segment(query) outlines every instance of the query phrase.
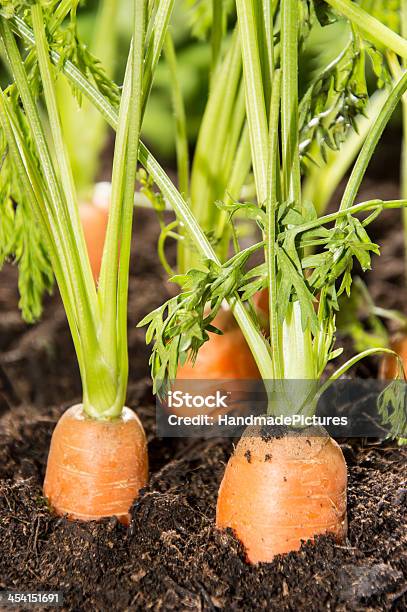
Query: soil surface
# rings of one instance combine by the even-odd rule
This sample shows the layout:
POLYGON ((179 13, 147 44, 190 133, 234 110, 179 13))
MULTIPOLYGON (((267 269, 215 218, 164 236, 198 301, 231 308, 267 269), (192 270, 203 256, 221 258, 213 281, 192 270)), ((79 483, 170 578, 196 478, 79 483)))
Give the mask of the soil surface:
MULTIPOLYGON (((342 443, 349 470, 348 539, 342 547, 325 537, 269 564, 253 567, 246 564, 244 552, 232 533, 217 531, 214 525, 216 497, 224 467, 233 448, 231 440, 159 440, 155 434, 155 409, 148 372, 148 352, 144 340, 144 331, 135 327, 140 318, 176 290, 167 283, 150 242, 157 237, 157 225, 151 213, 137 212, 135 244, 130 290, 130 378, 128 404, 137 411, 148 433, 151 481, 132 508, 132 522, 129 531, 114 519, 95 523, 79 523, 52 516, 42 495, 42 484, 51 432, 63 410, 80 400, 81 388, 70 337, 58 296, 47 299, 43 321, 34 327, 24 326, 18 314, 15 270, 10 265, 2 271, 0 291, 0 589, 57 590, 64 592, 64 610, 159 610, 405 610, 407 606, 407 451, 391 443, 357 440, 342 443)), ((375 261, 375 276, 366 276, 372 294, 381 306, 403 309, 405 302, 402 290, 404 269, 400 214, 393 210, 375 222, 374 233, 381 238, 382 258, 375 261)), ((397 197, 396 184, 383 182, 379 167, 366 183, 361 198, 397 197)), ((358 376, 376 376, 377 364, 373 359, 359 367, 358 376)), ((346 354, 350 349, 345 339, 346 354)))

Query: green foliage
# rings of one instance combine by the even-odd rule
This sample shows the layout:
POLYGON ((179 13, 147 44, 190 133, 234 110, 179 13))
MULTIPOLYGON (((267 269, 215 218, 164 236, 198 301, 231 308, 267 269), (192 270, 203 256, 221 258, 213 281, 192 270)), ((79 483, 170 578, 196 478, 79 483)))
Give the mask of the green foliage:
MULTIPOLYGON (((120 90, 116 83, 109 78, 106 73, 98 58, 93 55, 86 44, 82 42, 78 35, 78 27, 76 15, 76 11, 71 12, 69 24, 66 28, 59 28, 55 34, 49 40, 50 48, 57 51, 60 56, 60 69, 67 60, 68 60, 77 66, 81 71, 112 104, 117 108, 120 98, 120 90)), ((80 102, 82 94, 74 87, 74 92, 80 102)))
POLYGON ((19 14, 24 13, 29 9, 31 2, 28 0, 3 0, 1 4, 0 15, 8 19, 14 16, 19 14))
POLYGON ((148 315, 139 323, 139 327, 148 326, 146 334, 146 343, 155 340, 150 362, 156 391, 166 379, 175 379, 178 363, 184 363, 188 358, 194 361, 199 350, 204 343, 209 340, 208 332, 222 333, 211 324, 220 309, 224 300, 231 297, 237 290, 242 273, 242 269, 250 255, 250 250, 241 252, 222 267, 211 260, 206 260, 202 262, 204 270, 191 269, 187 274, 175 276, 171 280, 179 284, 182 288, 182 292, 148 315))
POLYGON ((365 63, 365 47, 359 35, 353 30, 349 44, 331 64, 319 75, 313 80, 300 103, 299 111, 300 133, 300 150, 302 157, 306 156, 313 143, 316 142, 321 156, 326 161, 327 149, 338 150, 346 138, 350 128, 356 129, 356 116, 364 113, 368 99, 365 63))
MULTIPOLYGON (((399 33, 400 27, 400 0, 357 0, 358 4, 368 13, 377 19, 382 23, 394 31, 399 33)), ((314 0, 315 11, 320 23, 324 26, 334 22, 340 18, 334 10, 323 0, 314 0)))
MULTIPOLYGON (((19 305, 24 319, 27 323, 32 323, 39 319, 42 313, 42 303, 43 293, 52 291, 54 279, 46 242, 43 236, 37 219, 19 186, 18 173, 8 153, 7 145, 3 142, 2 147, 3 152, 0 173, 0 269, 7 260, 15 261, 19 269, 19 288, 20 298, 19 305)), ((20 120, 23 125, 23 119, 20 114, 20 120)))
MULTIPOLYGON (((64 63, 68 60, 75 64, 89 81, 117 108, 120 98, 120 90, 117 84, 109 78, 99 60, 90 51, 88 47, 80 38, 78 34, 77 6, 79 0, 72 0, 62 15, 55 12, 59 8, 60 0, 44 0, 42 4, 48 42, 50 49, 59 54, 59 70, 63 67, 64 63), (55 18, 55 14, 59 16, 59 20, 55 18)), ((28 10, 32 2, 19 2, 13 1, 5 4, 4 8, 0 9, 0 15, 10 19, 16 16, 22 18, 30 25, 30 14, 28 10)), ((27 44, 27 49, 30 53, 27 66, 30 70, 30 78, 32 87, 39 91, 41 86, 36 57, 35 45, 27 44)), ((72 87, 79 103, 82 98, 78 88, 72 87)))
POLYGON ((389 28, 396 32, 400 32, 400 12, 401 4, 400 0, 361 0, 360 6, 370 14, 376 18, 389 28))
POLYGON ((20 296, 19 306, 25 321, 32 323, 39 319, 42 314, 42 300, 44 292, 51 292, 54 282, 54 278, 48 250, 35 217, 29 205, 25 203, 18 205, 15 216, 13 250, 19 269, 19 279, 18 283, 20 296))
MULTIPOLYGON (((376 87, 382 88, 391 84, 391 76, 386 55, 386 49, 378 43, 374 44, 359 31, 357 24, 353 24, 350 31, 351 37, 348 44, 331 64, 324 69, 310 84, 300 103, 300 153, 304 165, 308 159, 313 163, 321 160, 312 158, 316 147, 323 161, 326 162, 328 149, 338 151, 352 129, 357 131, 356 119, 365 113, 369 97, 368 86, 369 63, 376 78, 376 87)), ((381 0, 364 0, 361 4, 364 9, 393 30, 399 31, 400 4, 398 0, 389 2, 381 0)), ((314 0, 315 14, 322 25, 332 24, 340 18, 325 1, 314 0)))
MULTIPOLYGON (((3 141, 2 146, 3 155, 0 178, 1 197, 0 240, 0 265, 7 259, 15 260, 19 269, 20 308, 24 319, 31 323, 37 320, 42 315, 42 297, 45 292, 51 292, 53 285, 53 276, 49 253, 49 246, 41 231, 40 226, 25 192, 21 188, 18 178, 18 171, 8 152, 7 144, 3 141)), ((61 2, 54 0, 42 3, 44 10, 44 21, 48 26, 47 34, 49 47, 60 54, 59 71, 67 60, 75 62, 80 68, 82 72, 97 89, 117 107, 119 101, 119 88, 115 83, 109 80, 100 64, 78 37, 76 13, 77 0, 72 0, 68 13, 69 21, 67 27, 54 19, 55 11, 61 2)), ((8 87, 8 98, 19 124, 26 145, 33 158, 35 168, 39 165, 26 116, 21 110, 21 103, 14 85, 8 87)), ((27 52, 25 62, 31 91, 38 100, 43 92, 34 45, 27 45, 27 52)), ((10 18, 16 15, 23 17, 30 23, 28 8, 31 2, 14 2, 5 4, 2 11, 10 18)), ((75 94, 80 99, 78 92, 74 87, 75 94)))
MULTIPOLYGON (((196 37, 200 39, 204 39, 207 37, 212 25, 212 19, 213 15, 212 8, 213 0, 184 0, 185 5, 192 33, 196 37)), ((226 27, 226 20, 228 16, 234 12, 234 0, 216 0, 222 3, 224 22, 224 27, 226 27)))
MULTIPOLYGON (((3 194, 8 224, 13 213, 6 198, 16 204, 13 231, 16 240, 11 244, 9 224, 4 229, 4 254, 14 253, 20 265, 20 285, 24 290, 21 307, 36 316, 40 307, 37 297, 50 283, 51 276, 43 270, 49 254, 71 331, 83 384, 83 403, 85 412, 92 418, 115 418, 121 415, 125 400, 128 374, 127 327, 128 278, 137 160, 143 104, 147 101, 149 87, 143 95, 143 77, 152 78, 154 66, 145 69, 146 0, 134 3, 131 17, 133 35, 119 107, 118 86, 110 82, 79 39, 76 30, 76 3, 62 2, 57 4, 35 2, 30 5, 30 20, 21 21, 21 15, 12 17, 11 22, 0 16, 0 33, 2 44, 15 84, 0 93, 0 117, 2 136, 7 144, 11 162, 4 180, 9 190, 3 194), (56 90, 56 77, 67 73, 67 63, 70 70, 80 75, 75 84, 83 94, 93 90, 100 101, 104 100, 116 120, 117 134, 113 164, 111 205, 99 284, 95 286, 81 223, 78 201, 71 165, 67 153, 56 90), (14 37, 17 28, 30 48, 25 56, 14 37), (69 24, 65 29, 62 24, 69 15, 69 24)), ((161 41, 165 35, 166 21, 157 37, 161 41)), ((156 49, 157 56, 161 49, 161 42, 156 49)))
MULTIPOLYGON (((279 297, 276 307, 281 326, 287 317, 290 303, 299 302, 303 331, 310 330, 316 340, 318 372, 322 372, 328 360, 338 356, 340 349, 332 353, 335 330, 335 313, 339 310, 338 299, 345 292, 349 294, 352 281, 352 270, 355 259, 365 271, 371 267, 371 254, 379 252, 377 245, 371 242, 365 228, 365 223, 350 214, 334 223, 332 227, 320 226, 313 206, 309 203, 300 214, 290 203, 280 205, 277 223, 275 249, 278 269, 277 280, 277 293, 279 297), (310 248, 317 246, 319 250, 318 254, 306 255, 310 248)), ((184 362, 188 354, 193 361, 199 349, 208 338, 207 332, 223 301, 232 298, 237 291, 243 301, 248 301, 259 291, 268 287, 269 282, 266 262, 247 269, 251 255, 265 246, 260 242, 239 252, 221 267, 209 260, 205 262, 206 271, 191 270, 185 276, 172 278, 183 287, 183 292, 143 320, 140 325, 148 325, 147 342, 155 340, 151 361, 154 379, 162 381, 168 376, 174 378, 178 361, 184 362)), ((256 221, 263 232, 268 233, 266 209, 251 203, 236 203, 218 206, 229 212, 229 223, 238 211, 248 219, 256 221)))
POLYGON ((390 432, 389 437, 399 440, 400 444, 407 444, 407 403, 406 384, 402 372, 400 372, 400 380, 396 380, 389 384, 379 396, 378 405, 379 414, 382 419, 383 425, 390 427, 390 432))

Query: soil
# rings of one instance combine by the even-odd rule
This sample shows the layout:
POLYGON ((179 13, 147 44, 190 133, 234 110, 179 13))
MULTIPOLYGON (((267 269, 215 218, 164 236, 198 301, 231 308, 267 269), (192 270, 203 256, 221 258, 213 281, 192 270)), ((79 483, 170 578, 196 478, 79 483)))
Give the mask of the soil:
MULTIPOLYGON (((80 400, 81 388, 72 345, 59 299, 56 295, 46 300, 43 321, 33 328, 22 324, 17 310, 16 269, 7 265, 1 276, 0 305, 0 589, 63 591, 65 611, 151 610, 405 610, 407 606, 407 450, 390 443, 361 440, 342 441, 349 469, 348 540, 341 546, 325 536, 304 545, 299 552, 276 558, 273 563, 253 567, 246 564, 244 552, 232 533, 217 531, 214 525, 216 497, 224 467, 233 449, 232 440, 158 439, 155 433, 155 410, 148 370, 148 352, 144 340, 144 331, 135 327, 138 320, 176 290, 166 280, 151 245, 158 232, 153 215, 145 211, 136 213, 136 250, 130 284, 129 337, 131 365, 128 404, 137 411, 146 429, 149 443, 151 481, 132 508, 132 523, 128 530, 113 519, 95 523, 79 523, 52 516, 42 495, 42 482, 52 429, 64 409, 80 400)), ((375 221, 374 234, 381 237, 382 257, 375 261, 375 275, 366 275, 371 292, 380 305, 403 310, 405 303, 402 288, 404 269, 400 214, 393 210, 375 221)), ((398 197, 395 182, 384 182, 378 167, 366 183, 361 197, 398 197)), ((356 371, 361 376, 376 376, 377 362, 369 360, 356 371)), ((339 339, 345 343, 346 353, 351 349, 347 340, 339 339)))

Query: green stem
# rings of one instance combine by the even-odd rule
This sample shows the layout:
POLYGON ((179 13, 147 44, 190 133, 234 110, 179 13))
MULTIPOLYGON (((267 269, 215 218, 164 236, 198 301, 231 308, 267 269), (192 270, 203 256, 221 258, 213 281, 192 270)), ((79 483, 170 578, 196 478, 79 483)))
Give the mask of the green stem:
POLYGON ((246 97, 246 109, 249 128, 254 173, 259 204, 265 203, 267 196, 268 158, 268 141, 267 136, 268 132, 267 117, 263 87, 262 76, 255 15, 255 0, 236 0, 240 38, 241 40, 246 97))
POLYGON ((355 3, 348 0, 324 0, 331 6, 341 14, 348 19, 359 29, 365 34, 368 39, 377 42, 391 50, 403 58, 407 58, 407 41, 361 8, 355 3))
POLYGON ((386 126, 407 88, 407 73, 404 73, 391 91, 367 137, 353 169, 351 176, 348 182, 341 202, 340 209, 342 210, 350 207, 354 202, 366 171, 378 143, 386 126))
POLYGON ((143 73, 143 98, 142 117, 144 114, 146 105, 151 89, 153 81, 153 77, 163 48, 167 33, 168 28, 174 5, 175 0, 160 0, 151 30, 152 30, 145 59, 143 73))
POLYGON ((264 21, 265 25, 265 33, 267 48, 268 62, 270 73, 269 77, 271 82, 273 81, 274 61, 274 13, 273 9, 272 4, 269 0, 262 0, 264 21))
POLYGON ((185 199, 189 199, 189 161, 188 140, 185 109, 183 97, 178 73, 177 60, 173 40, 171 35, 168 31, 165 43, 165 55, 170 73, 171 86, 173 105, 176 122, 176 147, 178 174, 178 183, 181 193, 185 199))
MULTIPOLYGON (((220 265, 219 260, 191 210, 164 170, 140 140, 138 154, 138 159, 152 177, 160 190, 186 229, 190 238, 202 257, 211 259, 220 265)), ((269 379, 272 371, 272 363, 267 343, 248 313, 240 299, 236 296, 229 300, 230 305, 255 359, 261 374, 264 380, 269 379)), ((63 66, 63 71, 70 80, 98 109, 115 131, 118 127, 118 112, 110 103, 84 76, 70 61, 66 61, 63 66)), ((32 42, 32 33, 23 20, 14 16, 11 22, 19 34, 28 42, 32 42)), ((54 63, 58 65, 60 61, 60 55, 56 52, 52 52, 51 57, 54 63)))
MULTIPOLYGON (((37 108, 33 99, 25 70, 15 41, 5 21, 1 20, 1 33, 15 79, 26 113, 36 145, 45 176, 50 190, 50 203, 52 207, 50 211, 52 226, 57 245, 60 250, 60 255, 64 271, 71 288, 71 293, 75 301, 75 306, 78 313, 77 324, 84 331, 87 325, 91 333, 93 322, 90 312, 90 306, 86 296, 81 292, 81 287, 76 285, 74 275, 72 271, 72 264, 78 268, 77 252, 74 246, 74 238, 71 233, 62 231, 63 227, 70 227, 69 215, 58 187, 58 183, 51 159, 37 108)), ((89 344, 94 348, 94 337, 89 337, 89 344)))
POLYGON ((298 120, 298 15, 297 0, 282 0, 281 7, 281 39, 282 50, 281 63, 283 73, 282 90, 282 161, 283 175, 284 197, 294 202, 297 208, 301 211, 301 184, 300 163, 298 151, 298 135, 299 131, 298 120))
MULTIPOLYGON (((171 205, 178 218, 183 224, 191 241, 197 249, 201 257, 211 259, 219 265, 220 261, 189 207, 177 190, 168 176, 144 145, 140 144, 139 153, 139 160, 153 177, 158 187, 164 196, 171 205)), ((272 363, 268 347, 264 338, 249 315, 240 299, 236 296, 229 299, 229 304, 251 350, 263 379, 266 380, 270 378, 272 371, 272 363)))
POLYGON ((55 32, 57 28, 61 25, 65 18, 72 10, 75 11, 78 5, 80 0, 62 0, 57 6, 53 15, 50 19, 49 26, 49 31, 51 34, 55 32))
POLYGON ((269 312, 271 353, 273 364, 273 378, 279 380, 283 379, 284 374, 282 365, 280 329, 276 305, 278 300, 277 293, 276 239, 276 218, 278 203, 278 190, 277 186, 280 171, 279 148, 279 133, 281 94, 281 72, 277 69, 273 81, 272 94, 270 110, 270 143, 268 193, 267 204, 267 263, 269 283, 269 312))
MULTIPOLYGON (((249 131, 246 124, 241 135, 239 146, 235 152, 234 162, 230 172, 230 177, 225 196, 226 202, 233 200, 238 200, 241 196, 242 189, 251 167, 250 144, 249 131)), ((216 229, 216 234, 219 244, 218 251, 221 261, 225 261, 228 255, 231 229, 228 225, 228 215, 223 211, 218 217, 218 221, 216 229)))
MULTIPOLYGON (((245 93, 243 83, 240 83, 233 105, 233 112, 231 113, 228 125, 226 142, 224 142, 221 175, 225 177, 230 177, 233 165, 236 158, 236 153, 242 134, 242 129, 245 124, 246 117, 245 98, 245 93)), ((240 192, 234 194, 237 199, 240 195, 240 192)))
POLYGON ((49 51, 44 26, 43 12, 40 5, 36 5, 32 9, 33 28, 36 41, 36 47, 44 94, 50 122, 50 130, 54 141, 55 151, 61 174, 61 180, 67 207, 67 212, 72 224, 73 240, 77 247, 81 266, 77 266, 77 271, 79 278, 84 277, 81 281, 81 290, 86 296, 86 300, 89 305, 88 309, 89 313, 97 312, 97 297, 83 231, 80 219, 74 183, 70 166, 66 152, 57 103, 55 88, 55 76, 52 72, 51 64, 49 58, 49 51))
POLYGON ((191 206, 202 226, 206 229, 210 229, 211 210, 217 197, 223 197, 224 179, 220 174, 225 144, 228 137, 229 120, 232 113, 241 76, 241 55, 238 37, 234 33, 231 45, 217 73, 217 79, 212 85, 208 101, 200 129, 192 168, 191 183, 191 206))
MULTIPOLYGON (((231 114, 225 141, 222 164, 220 168, 220 174, 223 178, 223 201, 229 203, 240 199, 243 186, 250 171, 251 162, 249 132, 246 121, 245 94, 243 83, 241 83, 234 105, 233 113, 231 114)), ((229 251, 232 229, 228 222, 227 212, 217 209, 215 215, 215 207, 212 207, 213 213, 210 218, 210 226, 214 230, 217 241, 217 252, 222 262, 227 259, 229 251)))
MULTIPOLYGON (((327 382, 328 383, 332 382, 339 379, 342 376, 351 368, 362 359, 378 354, 387 354, 396 357, 400 362, 400 356, 394 351, 390 349, 386 348, 372 348, 364 351, 355 356, 350 359, 333 373, 329 378, 327 382)), ((324 385, 323 390, 325 391, 327 387, 324 385)))
POLYGON ((270 3, 266 0, 254 0, 254 11, 257 36, 257 40, 261 70, 266 113, 267 115, 270 108, 271 96, 271 86, 272 70, 270 60, 271 50, 269 37, 270 35, 270 31, 267 32, 267 27, 269 27, 270 23, 266 24, 266 18, 269 19, 271 10, 270 3), (265 5, 269 5, 266 9, 265 5))
POLYGON ((223 34, 223 0, 212 0, 212 20, 211 43, 211 50, 212 54, 211 61, 211 78, 215 74, 220 56, 223 34))
MULTIPOLYGON (((77 189, 82 199, 88 199, 100 170, 101 155, 107 139, 108 127, 103 119, 93 106, 86 101, 82 103, 79 111, 78 102, 74 96, 70 95, 69 86, 65 80, 58 79, 57 86, 58 105, 64 130, 64 137, 77 189)), ((119 5, 118 0, 101 0, 99 3, 98 12, 95 20, 94 31, 90 47, 91 52, 99 61, 108 76, 113 77, 114 72, 118 38, 117 16, 119 5)))
MULTIPOLYGON (((93 416, 109 410, 116 397, 116 384, 101 356, 97 333, 99 322, 97 297, 83 233, 71 170, 66 153, 64 143, 56 99, 54 80, 49 59, 47 39, 45 35, 42 8, 37 3, 31 10, 36 48, 53 143, 59 172, 60 184, 53 169, 52 161, 48 157, 45 145, 43 158, 48 167, 47 172, 50 177, 47 181, 55 201, 59 201, 62 214, 58 222, 61 237, 66 241, 68 257, 68 265, 72 266, 71 280, 78 310, 79 310, 78 325, 85 357, 84 410, 93 416), (63 194, 59 193, 58 184, 62 185, 63 194)), ((40 137, 40 122, 37 122, 38 133, 33 131, 34 136, 40 146, 45 144, 45 137, 40 137)), ((28 100, 27 91, 23 97, 28 100)), ((31 99, 30 106, 34 105, 31 99)))
POLYGON ((125 401, 128 378, 128 357, 127 324, 129 273, 134 201, 134 188, 136 177, 137 162, 142 113, 143 54, 145 35, 145 25, 147 5, 145 0, 139 0, 136 4, 134 12, 134 33, 132 63, 132 75, 130 92, 129 105, 120 108, 119 121, 120 126, 120 115, 122 111, 128 122, 128 128, 126 137, 125 170, 123 181, 123 190, 120 247, 120 258, 117 295, 118 309, 118 321, 117 325, 119 366, 119 403, 117 407, 117 414, 121 413, 125 401))
POLYGON ((399 355, 391 349, 385 348, 371 348, 373 349, 368 349, 356 355, 350 359, 333 373, 322 385, 318 390, 315 399, 315 404, 331 386, 338 379, 345 374, 355 365, 360 361, 365 358, 380 354, 390 355, 396 358, 400 372, 401 374, 403 371, 403 363, 399 355))
POLYGON ((110 406, 116 395, 116 386, 110 375, 100 353, 97 332, 98 311, 92 275, 87 283, 85 275, 86 268, 82 264, 83 258, 87 258, 86 246, 81 246, 80 238, 81 226, 75 232, 74 210, 76 203, 75 198, 70 189, 70 170, 64 155, 58 115, 56 110, 52 79, 48 62, 47 47, 44 35, 42 14, 40 4, 32 8, 33 25, 36 31, 35 41, 50 119, 51 130, 58 167, 58 174, 55 170, 37 108, 33 98, 24 66, 13 38, 6 23, 2 20, 1 26, 3 39, 7 48, 15 79, 28 119, 48 192, 46 212, 54 237, 66 282, 73 300, 73 307, 67 304, 67 316, 71 326, 74 341, 78 330, 81 346, 78 355, 82 375, 84 408, 90 416, 100 417, 110 406))
POLYGON ((298 234, 313 230, 323 225, 328 224, 341 219, 349 215, 355 216, 354 215, 372 210, 384 210, 402 208, 407 207, 407 200, 394 200, 384 201, 377 199, 368 201, 345 208, 333 213, 328 214, 308 223, 296 226, 292 231, 298 234))
MULTIPOLYGON (((241 60, 240 45, 237 33, 232 36, 232 43, 216 74, 216 78, 212 82, 208 101, 202 121, 197 142, 191 176, 191 208, 204 231, 212 231, 224 215, 216 206, 215 201, 225 198, 225 193, 229 187, 230 159, 236 155, 239 134, 244 120, 244 116, 239 105, 241 73, 241 60)), ((189 247, 187 241, 183 241, 179 246, 179 250, 183 255, 178 263, 179 271, 184 272, 194 266, 198 266, 196 255, 189 247)), ((229 236, 228 232, 223 238, 217 249, 218 254, 224 251, 229 236)))
MULTIPOLYGON (((282 118, 282 179, 283 187, 282 194, 283 200, 292 202, 297 210, 301 211, 301 180, 299 150, 299 119, 298 96, 298 35, 299 25, 297 0, 281 0, 281 52, 282 86, 281 114, 282 118)), ((310 379, 315 378, 316 363, 314 357, 311 330, 302 328, 301 313, 301 305, 298 300, 290 303, 285 320, 282 325, 282 354, 285 379, 310 379)), ((278 308, 277 300, 271 307, 278 308)))
POLYGON ((126 117, 124 113, 130 108, 130 101, 133 65, 133 42, 132 49, 129 55, 126 70, 118 119, 118 124, 113 162, 112 183, 112 193, 108 224, 105 240, 99 283, 99 298, 102 306, 103 320, 101 334, 101 344, 106 358, 112 371, 118 377, 117 330, 117 314, 118 310, 117 295, 119 260, 119 252, 121 252, 122 211, 126 163, 127 141, 128 128, 130 117, 126 117))
POLYGON ((9 148, 10 154, 16 167, 22 191, 33 209, 48 243, 50 257, 68 319, 81 373, 85 377, 84 359, 80 337, 77 328, 75 317, 74 299, 61 262, 59 250, 46 211, 46 205, 43 199, 46 192, 46 187, 42 185, 41 178, 35 165, 31 163, 25 147, 25 143, 19 132, 17 118, 13 120, 6 96, 0 88, 0 122, 9 148))

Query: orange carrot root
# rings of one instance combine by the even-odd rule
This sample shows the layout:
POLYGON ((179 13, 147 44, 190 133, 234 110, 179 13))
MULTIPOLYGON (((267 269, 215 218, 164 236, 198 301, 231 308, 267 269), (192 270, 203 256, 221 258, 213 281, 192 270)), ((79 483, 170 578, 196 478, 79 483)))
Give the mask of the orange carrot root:
POLYGON ((212 324, 223 331, 223 335, 210 333, 210 340, 203 345, 194 364, 190 360, 178 368, 177 379, 182 380, 256 380, 260 378, 259 371, 246 341, 235 320, 231 311, 221 310, 212 324))
POLYGON ((292 432, 281 437, 272 437, 260 428, 253 427, 246 430, 228 463, 219 491, 216 522, 219 528, 230 528, 244 545, 249 563, 271 562, 275 555, 299 550, 302 541, 312 540, 319 534, 332 533, 339 542, 344 540, 347 531, 346 504, 347 473, 345 460, 338 444, 323 430, 308 430, 297 435, 292 432))
MULTIPOLYGON (((213 324, 224 332, 222 336, 211 332, 210 339, 203 345, 198 354, 195 363, 189 361, 178 367, 177 380, 196 381, 196 391, 202 395, 213 395, 220 389, 217 381, 246 380, 258 380, 260 376, 258 369, 247 343, 231 312, 227 310, 221 310, 215 318, 213 324)), ((230 407, 210 410, 206 408, 188 408, 184 407, 178 408, 173 407, 167 411, 180 417, 207 414, 212 416, 223 414, 236 409, 236 404, 230 404, 230 407)), ((183 388, 182 383, 177 387, 176 381, 172 389, 183 388)), ((238 399, 238 392, 234 392, 234 399, 238 399)))
MULTIPOLYGON (((396 378, 398 373, 398 365, 396 357, 388 354, 385 354, 381 362, 379 373, 379 378, 382 380, 391 380, 396 378)), ((399 335, 392 339, 389 348, 398 354, 402 360, 405 372, 407 372, 407 336, 403 335, 399 335)))
POLYGON ((265 288, 259 291, 254 294, 253 299, 254 306, 257 312, 259 317, 264 318, 265 321, 268 322, 269 316, 269 293, 268 288, 265 288))
POLYGON ((80 404, 66 411, 57 424, 52 437, 44 485, 44 493, 55 512, 59 515, 67 515, 70 519, 89 520, 98 520, 105 517, 116 516, 122 522, 128 525, 130 508, 140 489, 146 485, 148 478, 147 442, 141 422, 132 410, 125 408, 121 417, 114 421, 99 421, 86 417, 80 404))
POLYGON ((92 204, 84 203, 79 207, 81 220, 93 275, 95 282, 98 280, 100 272, 105 238, 108 222, 108 208, 99 207, 92 204))

